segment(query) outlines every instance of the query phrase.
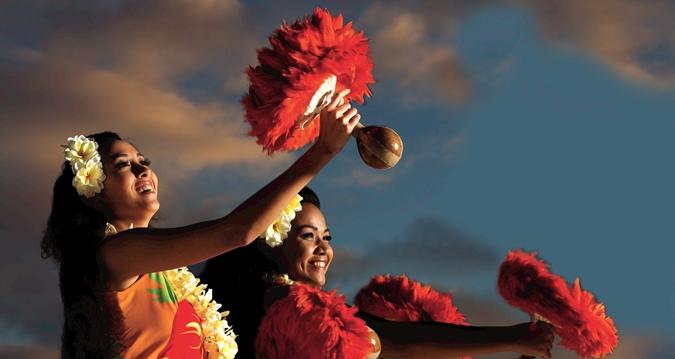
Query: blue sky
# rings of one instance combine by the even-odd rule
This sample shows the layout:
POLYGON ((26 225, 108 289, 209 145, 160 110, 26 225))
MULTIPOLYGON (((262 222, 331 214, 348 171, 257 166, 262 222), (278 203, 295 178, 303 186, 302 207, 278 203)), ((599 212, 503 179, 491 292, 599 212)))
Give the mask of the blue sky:
MULTIPOLYGON (((367 105, 359 107, 365 124, 382 124, 395 128, 405 140, 404 157, 397 167, 384 172, 366 168, 352 143, 314 180, 338 249, 332 283, 350 296, 374 274, 407 272, 415 278, 452 291, 467 304, 466 312, 487 323, 523 319, 502 304, 494 289, 497 267, 508 250, 518 248, 537 251, 553 270, 571 280, 576 277, 604 303, 624 338, 615 358, 660 358, 673 350, 665 344, 675 338, 675 262, 671 258, 674 250, 675 154, 675 26, 667 19, 671 3, 654 1, 637 8, 627 1, 547 3, 537 2, 458 2, 399 3, 326 2, 332 12, 342 12, 370 38, 377 82, 367 105), (488 312, 471 305, 471 297, 498 308, 488 312)), ((223 215, 288 165, 298 153, 266 157, 248 136, 238 101, 247 86, 241 70, 255 61, 255 49, 266 44, 264 39, 284 19, 291 21, 320 4, 304 2, 191 2, 178 1, 138 3, 122 1, 82 3, 9 2, 0 21, 0 125, 3 168, 13 168, 0 176, 3 197, 12 199, 0 205, 0 233, 9 250, 0 257, 4 269, 16 272, 4 286, 0 314, 1 344, 23 343, 50 348, 58 344, 59 306, 54 267, 38 258, 37 244, 49 207, 49 191, 59 165, 59 145, 70 135, 111 129, 131 138, 152 159, 164 184, 159 225, 172 226, 223 215), (31 310, 20 304, 37 295, 41 298, 31 310), (29 154, 32 162, 20 161, 22 152, 29 154)))

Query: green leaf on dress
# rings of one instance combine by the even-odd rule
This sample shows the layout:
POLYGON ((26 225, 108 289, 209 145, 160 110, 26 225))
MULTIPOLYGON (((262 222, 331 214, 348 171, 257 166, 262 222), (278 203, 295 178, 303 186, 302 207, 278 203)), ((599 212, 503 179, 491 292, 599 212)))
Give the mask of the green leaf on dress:
POLYGON ((150 280, 158 284, 160 288, 149 288, 148 290, 153 296, 153 300, 160 303, 170 302, 171 303, 177 303, 177 299, 175 294, 171 285, 166 278, 162 273, 148 273, 150 280))

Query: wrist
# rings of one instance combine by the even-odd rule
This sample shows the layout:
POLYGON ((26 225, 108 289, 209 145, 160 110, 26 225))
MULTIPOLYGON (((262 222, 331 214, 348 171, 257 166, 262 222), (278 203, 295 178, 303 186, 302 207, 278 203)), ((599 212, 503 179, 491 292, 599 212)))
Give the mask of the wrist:
POLYGON ((319 154, 320 154, 331 157, 331 158, 335 156, 336 154, 340 152, 340 148, 333 148, 323 141, 321 141, 317 139, 317 140, 310 149, 311 150, 319 154))
POLYGON ((303 156, 302 155, 303 160, 308 161, 312 166, 310 167, 316 167, 317 172, 335 156, 339 151, 332 151, 324 145, 316 143, 307 150, 303 156))

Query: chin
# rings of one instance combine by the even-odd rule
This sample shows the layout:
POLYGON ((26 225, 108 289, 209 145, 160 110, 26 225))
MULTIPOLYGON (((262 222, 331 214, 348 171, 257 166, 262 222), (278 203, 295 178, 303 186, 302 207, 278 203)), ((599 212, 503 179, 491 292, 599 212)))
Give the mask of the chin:
POLYGON ((146 200, 144 204, 144 207, 149 211, 157 212, 159 210, 160 206, 160 204, 158 200, 156 199, 152 199, 154 200, 146 200))

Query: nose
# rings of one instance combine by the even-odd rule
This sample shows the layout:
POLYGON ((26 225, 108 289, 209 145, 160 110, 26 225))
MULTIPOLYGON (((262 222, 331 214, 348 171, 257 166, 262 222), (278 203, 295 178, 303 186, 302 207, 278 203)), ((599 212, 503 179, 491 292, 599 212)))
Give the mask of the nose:
POLYGON ((317 244, 316 248, 314 252, 316 254, 326 254, 326 253, 331 247, 330 242, 322 238, 318 238, 316 244, 317 244))
POLYGON ((147 177, 148 176, 149 168, 148 166, 138 163, 133 163, 132 166, 132 170, 135 176, 139 178, 147 177))

